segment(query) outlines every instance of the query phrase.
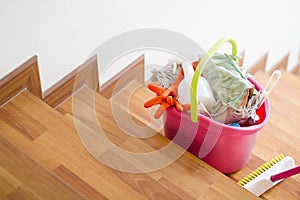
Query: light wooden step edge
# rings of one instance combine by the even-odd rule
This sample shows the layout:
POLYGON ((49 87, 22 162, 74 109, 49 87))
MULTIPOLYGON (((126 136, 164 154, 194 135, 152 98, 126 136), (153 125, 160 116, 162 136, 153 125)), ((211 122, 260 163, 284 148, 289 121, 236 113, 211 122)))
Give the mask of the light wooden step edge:
POLYGON ((105 83, 103 84, 100 83, 100 94, 106 98, 109 99, 111 98, 113 94, 117 93, 123 88, 116 87, 116 84, 121 85, 128 85, 133 79, 138 82, 142 84, 144 84, 144 63, 145 65, 144 55, 141 55, 122 70, 105 83), (123 75, 127 74, 126 75, 126 76, 123 75))
POLYGON ((299 50, 298 57, 298 61, 296 65, 290 72, 291 73, 296 74, 294 75, 299 75, 300 73, 300 47, 299 49, 298 52, 299 50))
POLYGON ((254 74, 258 71, 261 70, 265 71, 266 66, 268 57, 268 52, 266 52, 262 57, 251 66, 248 70, 248 71, 250 74, 254 74))
POLYGON ((41 81, 38 66, 38 58, 36 55, 26 61, 18 67, 13 71, 0 80, 0 106, 4 104, 25 89, 44 101, 52 107, 55 107, 67 99, 82 86, 86 85, 99 91, 99 81, 98 70, 97 57, 95 56, 92 57, 64 77, 60 80, 53 86, 43 93, 41 89, 41 81), (75 79, 78 83, 74 89, 74 85, 75 79))
POLYGON ((286 71, 287 69, 288 62, 289 58, 290 52, 289 52, 283 56, 271 69, 266 72, 269 73, 269 74, 273 72, 275 70, 281 70, 286 71))
POLYGON ((0 80, 0 106, 4 104, 12 98, 23 90, 26 89, 39 98, 42 99, 42 94, 40 78, 38 67, 37 56, 35 55, 26 61, 13 71, 0 80))
POLYGON ((99 84, 98 65, 97 56, 95 55, 89 59, 60 80, 54 85, 50 88, 44 92, 44 96, 43 100, 49 105, 54 108, 56 107, 70 97, 80 88, 84 85, 86 85, 92 89, 96 91, 99 91, 99 84), (75 82, 76 80, 76 84, 75 86, 75 82))
MULTIPOLYGON (((100 87, 99 82, 98 63, 96 54, 72 71, 43 93, 41 89, 41 81, 38 66, 38 57, 34 56, 25 62, 9 74, 0 80, 0 106, 4 104, 23 90, 26 89, 36 96, 44 101, 49 105, 54 108, 66 100, 81 87, 85 85, 98 92, 100 87), (76 80, 76 87, 74 84, 76 80)), ((125 73, 129 77, 133 77, 140 82, 144 82, 144 55, 142 55, 135 60, 118 73, 101 87, 101 91, 104 97, 110 98, 114 90, 115 85, 125 73)), ((122 84, 127 84, 132 80, 126 79, 122 79, 122 84)))

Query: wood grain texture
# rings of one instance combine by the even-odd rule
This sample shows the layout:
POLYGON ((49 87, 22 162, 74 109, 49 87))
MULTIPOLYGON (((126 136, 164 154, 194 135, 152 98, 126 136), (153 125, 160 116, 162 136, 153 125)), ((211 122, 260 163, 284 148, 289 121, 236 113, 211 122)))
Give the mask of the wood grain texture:
POLYGON ((91 186, 81 179, 75 174, 73 173, 63 165, 59 165, 54 171, 55 173, 74 188, 80 192, 88 199, 103 200, 108 199, 100 193, 91 186))
POLYGON ((46 128, 37 120, 32 116, 23 110, 12 102, 9 102, 4 108, 0 110, 0 119, 7 124, 13 129, 17 132, 21 134, 25 137, 32 141, 34 140, 46 131, 46 128), (18 118, 18 121, 14 120, 18 118))
MULTIPOLYGON (((297 129, 299 129, 297 121, 297 116, 299 112, 297 110, 300 105, 297 100, 300 98, 299 89, 300 89, 299 84, 300 82, 298 78, 287 73, 284 73, 283 79, 275 90, 271 93, 271 117, 265 128, 261 131, 260 136, 255 147, 250 161, 246 167, 240 171, 229 176, 235 181, 239 180, 265 162, 276 156, 280 153, 294 157, 295 160, 300 160, 297 147, 300 143, 298 139, 297 129), (285 112, 281 109, 280 109, 285 101, 285 112), (281 91, 286 91, 284 96, 281 91), (275 111, 275 117, 273 117, 275 111)), ((299 193, 296 188, 300 186, 297 176, 286 180, 282 187, 279 185, 273 190, 269 191, 262 196, 263 199, 280 199, 284 196, 288 196, 291 199, 298 199, 299 193)), ((130 87, 124 90, 113 98, 118 100, 114 102, 124 109, 129 106, 125 102, 131 92, 127 92, 130 87), (124 105, 122 106, 122 101, 124 105)), ((133 140, 125 139, 121 147, 127 148, 126 150, 137 152, 143 148, 137 143, 132 144, 133 140)), ((142 96, 142 90, 135 90, 134 97, 130 98, 130 101, 134 101, 136 106, 138 101, 140 104, 144 101, 138 99, 138 97, 142 98, 148 96, 146 91, 142 96)), ((264 86, 269 76, 269 75, 264 72, 260 71, 255 76, 264 86)), ((138 112, 129 109, 130 113, 140 119, 145 121, 145 117, 142 111, 138 112), (141 117, 137 117, 140 113, 141 117)), ((166 181, 163 181, 167 186, 173 188, 173 186, 166 181)), ((209 191, 217 192, 210 187, 209 191)), ((70 106, 68 106, 69 112, 72 112, 70 106)), ((174 179, 178 177, 174 177, 172 183, 176 182, 174 179)), ((177 191, 179 196, 183 194, 177 191)))
POLYGON ((42 98, 42 93, 41 88, 40 77, 38 67, 37 56, 33 56, 13 71, 0 80, 0 106, 16 95, 23 90, 26 89, 39 98, 42 98))
POLYGON ((254 74, 258 71, 261 70, 265 71, 268 57, 268 52, 267 52, 260 58, 259 59, 259 60, 255 62, 256 63, 252 65, 254 66, 252 66, 247 70, 250 74, 254 74))
POLYGON ((97 56, 95 55, 78 67, 71 72, 60 80, 53 86, 46 91, 45 91, 43 100, 52 107, 55 107, 67 99, 72 96, 72 94, 78 90, 78 89, 84 85, 86 85, 91 88, 97 91, 99 91, 99 76, 98 71, 97 56))
POLYGON ((6 196, 5 200, 37 200, 42 199, 36 195, 32 190, 27 187, 23 185, 19 187, 18 188, 8 195, 6 196))
POLYGON ((294 68, 291 68, 293 69, 289 72, 295 75, 298 75, 299 73, 299 67, 300 65, 297 63, 294 68))
POLYGON ((121 71, 111 78, 110 80, 103 84, 100 83, 101 85, 100 91, 101 95, 109 99, 111 98, 113 94, 117 94, 118 92, 122 90, 122 88, 130 83, 130 82, 135 81, 139 83, 144 83, 144 55, 142 55, 139 57, 127 66, 121 71), (119 87, 117 86, 115 85, 119 85, 119 87))
MULTIPOLYGON (((228 190, 236 192, 225 199, 234 199, 239 198, 240 189, 237 184, 225 178, 225 176, 221 174, 188 152, 185 152, 182 157, 167 167, 154 172, 146 173, 160 185, 176 194, 176 195, 182 199, 188 197, 195 199, 206 196, 208 190, 212 187, 220 187, 221 183, 217 183, 217 179, 225 179, 223 184, 227 185, 221 189, 219 193, 222 194, 228 190), (180 174, 180 176, 174 176, 174 174, 180 174)), ((107 137, 115 144, 126 151, 143 153, 157 150, 171 142, 159 133, 154 136, 146 139, 140 139, 129 136, 122 131, 128 123, 124 123, 123 129, 119 130, 117 126, 109 123, 114 122, 114 118, 110 112, 111 104, 105 97, 95 94, 96 96, 95 108, 98 116, 98 120, 107 137)), ((85 90, 80 96, 83 98, 79 107, 88 113, 89 101, 89 90, 85 90)), ((72 104, 71 99, 59 106, 59 111, 70 117, 72 113, 72 104)), ((128 180, 127 176, 132 177, 131 179, 138 181, 140 177, 136 179, 133 175, 126 173, 121 173, 113 169, 113 174, 117 173, 120 179, 127 183, 135 184, 128 180)), ((124 93, 128 92, 126 88, 111 100, 112 101, 119 96, 124 96, 124 93)), ((160 193, 158 188, 151 186, 152 193, 160 193)), ((139 93, 148 92, 145 88, 140 88, 139 93)), ((124 160, 119 160, 120 165, 125 165, 124 160)), ((117 157, 113 154, 108 154, 108 157, 117 157)), ((151 183, 151 179, 148 178, 147 185, 151 183)), ((135 187, 135 191, 140 191, 139 187, 135 187)), ((69 164, 63 164, 70 168, 71 168, 69 164)), ((246 198, 254 198, 251 195, 246 198)), ((146 196, 149 198, 154 195, 150 195, 146 196)), ((115 106, 119 105, 118 101, 115 106)), ((120 112, 117 113, 120 117, 120 112)), ((134 117, 136 113, 131 116, 134 117)), ((80 173, 78 170, 76 174, 80 173)))
POLYGON ((290 73, 286 71, 282 71, 281 81, 285 83, 285 84, 289 84, 293 87, 295 87, 297 91, 299 90, 300 86, 299 77, 296 75, 290 73))
MULTIPOLYGON (((82 196, 67 185, 55 176, 52 172, 48 171, 25 154, 19 149, 13 145, 1 136, 0 137, 0 165, 2 169, 0 176, 7 180, 9 184, 17 186, 7 194, 3 198, 12 199, 71 199, 84 199, 82 196), (10 177, 14 177, 15 181, 9 181, 13 178, 10 177), (18 182, 15 184, 12 182, 18 182), (9 175, 7 178, 7 174, 9 175)), ((3 197, 6 191, 2 191, 1 196, 3 197)), ((0 186, 2 188, 4 186, 0 186)))
MULTIPOLYGON (((300 78, 294 75, 283 71, 280 82, 270 95, 271 109, 271 115, 269 121, 260 132, 249 162, 242 170, 227 176, 220 173, 190 153, 186 152, 178 159, 166 167, 152 172, 135 174, 123 172, 108 167, 97 160, 100 156, 92 156, 79 138, 73 116, 74 97, 79 98, 78 105, 80 110, 87 114, 94 110, 98 121, 109 140, 120 148, 130 152, 145 153, 159 150, 171 142, 156 130, 164 122, 156 122, 149 130, 145 129, 143 134, 157 133, 149 138, 137 138, 139 132, 132 127, 131 123, 139 125, 143 127, 151 122, 149 109, 144 109, 142 105, 145 100, 156 95, 150 92, 141 84, 137 82, 124 82, 123 89, 114 94, 110 99, 97 93, 88 87, 84 86, 78 89, 77 93, 58 106, 55 110, 27 91, 23 91, 0 109, 0 122, 1 138, 11 144, 8 149, 14 146, 22 153, 29 156, 33 162, 46 167, 54 177, 58 176, 63 183, 74 192, 88 199, 228 199, 257 199, 235 183, 265 162, 281 153, 291 156, 295 159, 296 165, 300 165, 300 151, 298 147, 300 143, 298 116, 300 109, 300 78), (125 118, 122 129, 118 127, 113 112, 115 108, 119 118, 125 118), (129 131, 133 135, 128 135, 125 131, 129 131)), ((49 194, 39 190, 23 181, 30 171, 23 174, 21 169, 16 175, 12 171, 13 167, 8 165, 5 159, 2 164, 2 154, 12 155, 1 149, 6 146, 0 143, 0 198, 17 199, 21 197, 29 199, 39 199, 42 192, 47 198, 49 194)), ((300 199, 300 176, 295 176, 286 179, 280 184, 263 194, 262 199, 300 199)), ((84 115, 81 120, 85 122, 90 129, 84 136, 96 140, 92 144, 92 148, 96 148, 99 143, 96 130, 96 124, 84 115)), ((108 149, 101 154, 111 161, 116 161, 129 167, 135 167, 135 163, 126 162, 113 152, 108 149)), ((257 71, 254 76, 264 86, 270 75, 263 71, 257 71)), ((25 160, 19 159, 17 163, 20 167, 25 160)), ((114 82, 122 81, 122 75, 114 82)), ((37 173, 42 177, 49 177, 46 175, 37 173)), ((12 160, 17 158, 9 156, 12 160)), ((52 184, 51 179, 47 183, 52 184)))
MULTIPOLYGON (((94 199, 183 199, 188 196, 191 199, 204 199, 210 196, 219 196, 225 199, 240 199, 241 195, 248 199, 256 199, 253 195, 245 191, 234 182, 205 163, 194 156, 186 152, 176 161, 163 169, 152 172, 135 174, 118 171, 103 164, 90 154, 84 146, 78 136, 72 116, 72 110, 66 111, 64 116, 59 113, 37 98, 28 92, 24 92, 10 102, 19 107, 26 113, 28 112, 44 126, 47 130, 33 141, 23 139, 24 135, 18 134, 12 135, 10 126, 7 125, 5 121, 0 121, 2 137, 17 145, 23 151, 43 166, 52 171, 77 192, 82 194, 85 198, 94 199)), ((107 135, 113 135, 110 139, 121 147, 128 150, 138 152, 151 150, 154 151, 169 142, 164 136, 158 134, 148 140, 142 139, 130 140, 131 138, 118 129, 110 117, 112 117, 109 101, 87 87, 84 87, 80 90, 87 90, 82 94, 84 98, 81 105, 83 110, 89 109, 83 105, 90 101, 86 92, 92 92, 96 97, 97 113, 99 119, 104 121, 103 125, 110 121, 110 123, 104 127, 107 135)), ((70 99, 59 106, 65 109, 72 109, 72 99, 70 99)), ((14 195, 28 191, 28 194, 36 192, 34 188, 29 190, 22 190, 14 195)), ((106 153, 112 159, 121 159, 113 156, 108 150, 106 153)), ((12 188, 18 188, 18 182, 15 182, 12 188)), ((23 176, 20 171, 16 177, 23 176)), ((1 110, 10 105, 6 104, 1 110)), ((14 119, 18 121, 19 116, 14 119)))

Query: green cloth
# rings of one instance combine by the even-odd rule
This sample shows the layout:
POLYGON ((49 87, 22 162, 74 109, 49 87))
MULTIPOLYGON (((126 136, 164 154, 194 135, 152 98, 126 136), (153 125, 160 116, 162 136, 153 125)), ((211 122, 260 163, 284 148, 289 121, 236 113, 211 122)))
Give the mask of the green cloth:
POLYGON ((224 54, 215 54, 211 59, 205 66, 203 70, 202 74, 207 80, 212 88, 216 100, 220 100, 227 105, 231 106, 234 110, 241 110, 241 105, 245 97, 248 93, 250 89, 254 87, 242 73, 239 69, 238 65, 232 57, 228 55, 224 54))

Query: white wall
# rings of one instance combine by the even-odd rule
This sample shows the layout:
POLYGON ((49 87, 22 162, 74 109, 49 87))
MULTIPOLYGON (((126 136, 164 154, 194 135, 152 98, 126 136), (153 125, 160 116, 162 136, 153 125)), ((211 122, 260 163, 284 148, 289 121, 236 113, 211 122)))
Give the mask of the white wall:
POLYGON ((270 52, 268 66, 275 64, 286 52, 291 51, 291 56, 289 67, 293 67, 296 63, 300 41, 300 0, 271 1, 251 0, 245 2, 236 0, 208 0, 204 1, 198 0, 183 1, 179 0, 154 0, 150 1, 138 0, 111 0, 107 1, 101 0, 54 0, 50 1, 42 0, 0 0, 0 78, 5 75, 31 56, 37 54, 39 59, 43 90, 47 89, 62 77, 84 61, 97 46, 114 35, 127 31, 139 28, 149 27, 169 29, 184 34, 197 42, 206 49, 217 39, 221 36, 226 35, 234 37, 237 41, 240 48, 246 50, 245 64, 249 66, 266 51, 270 52))

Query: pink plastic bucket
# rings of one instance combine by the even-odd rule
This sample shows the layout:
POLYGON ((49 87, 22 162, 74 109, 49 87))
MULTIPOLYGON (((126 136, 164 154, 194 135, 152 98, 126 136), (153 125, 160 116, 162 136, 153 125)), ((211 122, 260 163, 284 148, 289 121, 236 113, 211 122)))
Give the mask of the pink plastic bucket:
MULTIPOLYGON (((164 117, 165 121, 164 129, 166 137, 167 137, 207 163, 218 170, 223 173, 229 173, 237 171, 244 167, 247 163, 257 138, 258 131, 262 129, 268 120, 270 111, 269 100, 267 99, 257 111, 257 114, 260 118, 258 122, 254 125, 246 127, 235 127, 222 124, 215 121, 201 114, 198 115, 199 119, 197 123, 192 122, 189 113, 183 112, 179 112, 173 107, 166 110, 164 117), (207 138, 216 138, 216 143, 212 146, 205 146, 207 138), (209 151, 203 158, 200 151, 209 151)), ((249 79, 255 86, 259 92, 262 88, 255 80, 249 79)))

